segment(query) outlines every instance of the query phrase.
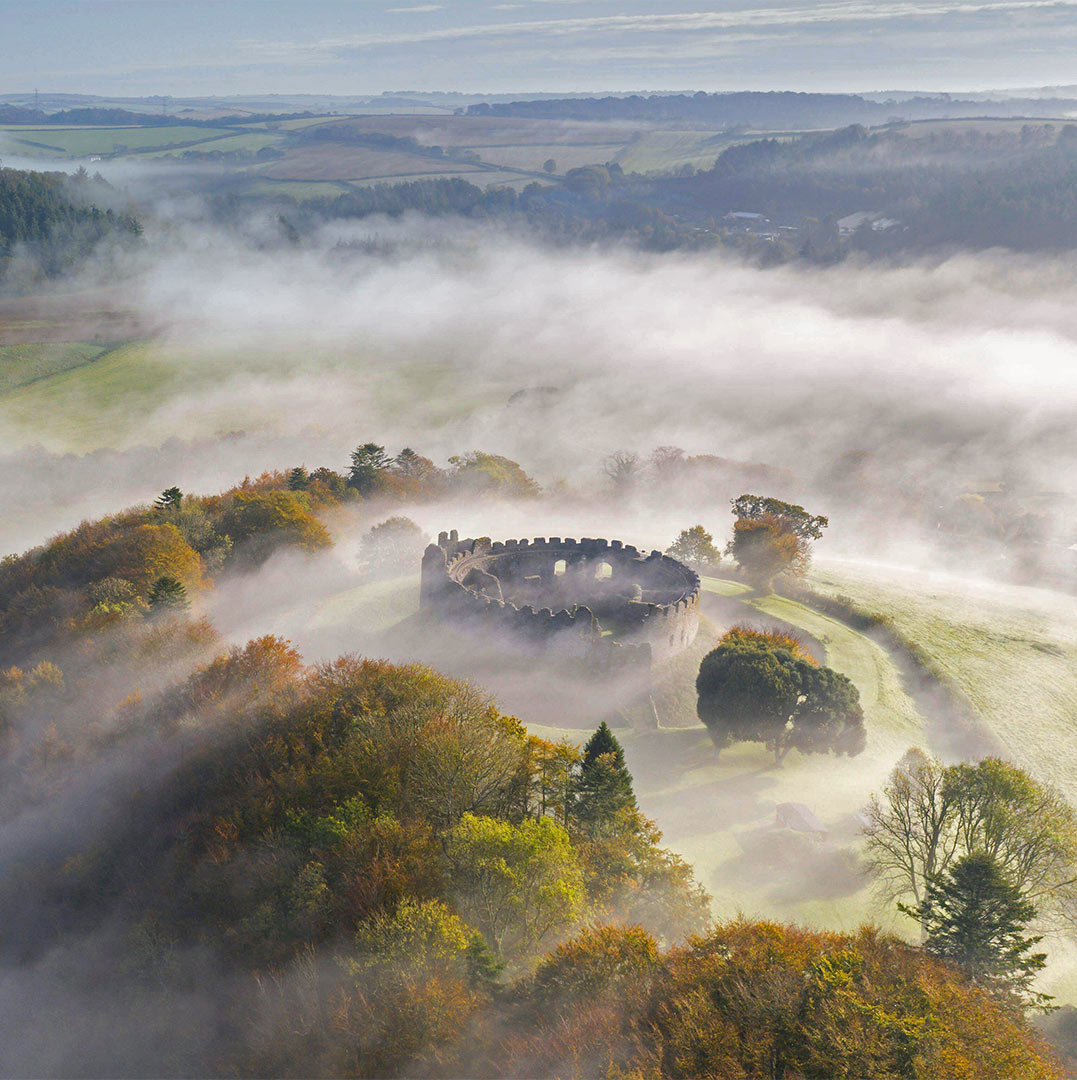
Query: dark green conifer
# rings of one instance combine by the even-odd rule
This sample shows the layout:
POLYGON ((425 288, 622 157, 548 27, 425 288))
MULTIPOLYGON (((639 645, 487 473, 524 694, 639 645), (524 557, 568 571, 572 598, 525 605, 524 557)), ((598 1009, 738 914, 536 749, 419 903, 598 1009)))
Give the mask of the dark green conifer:
POLYGON ((164 490, 155 502, 156 508, 163 510, 177 508, 182 504, 183 494, 180 488, 173 486, 164 490))
POLYGON ((1025 927, 1035 916, 1035 907, 1010 880, 998 862, 988 854, 978 852, 962 856, 948 872, 929 881, 924 901, 915 907, 899 905, 904 912, 919 919, 927 935, 924 950, 960 965, 976 983, 1026 1004, 1043 1005, 1050 997, 1031 990, 1031 985, 1036 975, 1045 965, 1045 954, 1028 951, 1042 939, 1038 936, 1024 936, 1025 927))
POLYGON ((187 610, 190 605, 184 585, 177 578, 167 575, 162 575, 155 580, 150 590, 148 600, 151 609, 156 612, 178 612, 187 610))
POLYGON ((465 959, 469 982, 473 989, 481 989, 493 992, 499 988, 499 980, 506 963, 490 948, 482 934, 476 931, 472 936, 465 952, 465 959))
POLYGON ((360 494, 367 495, 377 489, 383 474, 392 463, 392 459, 385 453, 384 447, 374 443, 368 443, 356 448, 351 455, 351 465, 348 478, 348 486, 357 490, 360 494))
POLYGON ((586 744, 578 773, 574 780, 571 816, 582 830, 594 836, 607 834, 615 830, 617 822, 625 810, 636 810, 636 804, 631 775, 625 764, 623 748, 604 720, 586 744))

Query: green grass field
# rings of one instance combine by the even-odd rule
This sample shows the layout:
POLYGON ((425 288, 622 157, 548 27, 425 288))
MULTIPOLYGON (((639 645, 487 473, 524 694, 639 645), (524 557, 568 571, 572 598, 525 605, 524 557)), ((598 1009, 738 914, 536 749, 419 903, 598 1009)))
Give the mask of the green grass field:
POLYGON ((245 184, 239 189, 240 193, 256 196, 284 196, 302 202, 314 199, 332 198, 352 190, 353 185, 349 182, 315 181, 296 181, 276 180, 260 177, 245 184))
POLYGON ((108 351, 109 346, 83 342, 61 342, 15 345, 0 345, 0 397, 16 389, 92 363, 108 351))
POLYGON ((182 155, 187 149, 202 152, 230 152, 244 150, 255 152, 269 146, 278 146, 285 142, 285 136, 265 131, 252 131, 239 134, 225 134, 205 139, 192 146, 184 146, 180 148, 155 151, 142 156, 157 159, 165 157, 182 155))
POLYGON ((143 343, 133 343, 116 348, 95 363, 74 366, 0 394, 0 418, 12 443, 28 445, 37 442, 51 450, 80 452, 124 445, 126 433, 134 430, 140 418, 166 402, 196 378, 197 358, 183 357, 175 351, 143 343))
MULTIPOLYGON (((267 346, 236 349, 210 343, 191 345, 141 341, 119 346, 92 363, 45 375, 30 384, 0 390, 0 424, 11 448, 38 444, 52 451, 82 453, 105 448, 121 449, 136 443, 158 445, 171 437, 208 438, 225 431, 273 431, 288 423, 303 423, 299 401, 311 385, 310 375, 318 373, 333 381, 338 398, 366 402, 385 418, 406 417, 420 430, 434 428, 483 406, 503 404, 520 385, 514 376, 471 382, 462 391, 454 363, 425 356, 404 357, 374 351, 359 343, 309 348, 300 352, 267 346), (266 379, 281 389, 279 394, 265 395, 266 379)), ((323 406, 310 400, 307 419, 323 406)))
POLYGON ((693 130, 687 131, 662 129, 644 132, 624 147, 613 159, 627 172, 646 173, 670 171, 687 164, 698 170, 711 169, 720 153, 729 146, 762 138, 788 138, 787 133, 780 132, 727 134, 722 132, 693 130))
POLYGON ((221 129, 170 125, 141 127, 30 128, 11 126, 5 129, 11 139, 47 146, 64 155, 74 157, 111 154, 121 145, 132 151, 143 149, 201 142, 211 137, 223 134, 221 129))
POLYGON ((320 117, 311 117, 280 121, 263 121, 241 125, 244 129, 257 130, 270 130, 297 131, 327 123, 337 118, 322 116, 320 117))

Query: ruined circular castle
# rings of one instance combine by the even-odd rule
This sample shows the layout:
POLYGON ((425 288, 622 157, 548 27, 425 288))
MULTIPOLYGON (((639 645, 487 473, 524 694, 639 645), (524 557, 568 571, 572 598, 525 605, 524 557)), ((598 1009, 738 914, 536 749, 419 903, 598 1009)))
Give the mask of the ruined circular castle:
POLYGON ((421 607, 426 612, 463 624, 464 629, 522 640, 540 648, 574 656, 596 670, 649 667, 652 661, 670 658, 691 644, 699 629, 700 579, 693 570, 656 550, 644 555, 633 546, 603 539, 540 538, 492 542, 486 539, 459 539, 456 530, 439 533, 438 543, 428 546, 422 560, 421 607))

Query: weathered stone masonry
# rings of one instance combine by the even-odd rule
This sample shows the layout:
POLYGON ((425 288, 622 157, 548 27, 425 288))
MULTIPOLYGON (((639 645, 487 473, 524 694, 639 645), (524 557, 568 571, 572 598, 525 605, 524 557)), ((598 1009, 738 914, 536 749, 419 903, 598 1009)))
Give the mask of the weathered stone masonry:
POLYGON ((603 539, 540 538, 493 542, 473 539, 459 540, 455 529, 427 548, 422 561, 421 609, 438 616, 469 624, 494 635, 511 634, 540 648, 585 661, 588 668, 598 671, 645 667, 679 653, 695 639, 699 624, 700 582, 698 575, 683 564, 655 550, 644 556, 634 547, 603 539))

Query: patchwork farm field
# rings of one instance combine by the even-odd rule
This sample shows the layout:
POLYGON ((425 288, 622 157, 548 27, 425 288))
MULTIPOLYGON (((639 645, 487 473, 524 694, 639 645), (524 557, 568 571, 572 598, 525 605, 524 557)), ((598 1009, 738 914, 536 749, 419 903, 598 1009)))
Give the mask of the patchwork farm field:
MULTIPOLYGON (((49 160, 95 156, 111 159, 133 156, 164 163, 182 160, 185 153, 255 153, 269 147, 286 155, 270 162, 236 161, 229 163, 237 177, 250 177, 250 193, 266 193, 261 181, 335 184, 459 175, 477 184, 519 184, 548 178, 543 166, 552 158, 555 176, 577 167, 616 161, 625 171, 658 172, 682 166, 709 167, 724 146, 753 136, 731 136, 720 132, 668 130, 657 124, 536 120, 409 113, 347 117, 314 117, 278 122, 235 123, 227 127, 202 127, 189 125, 73 127, 26 127, 11 125, 0 129, 0 136, 17 154, 49 160), (423 148, 439 145, 450 152, 472 151, 477 157, 477 163, 431 157, 423 148), (419 147, 360 145, 371 134, 414 140, 419 147), (332 129, 333 139, 311 137, 316 127, 332 129)), ((328 187, 321 194, 339 193, 328 187)))
POLYGON ((411 176, 477 173, 481 171, 476 166, 396 151, 387 151, 330 143, 313 143, 287 151, 287 156, 259 169, 258 175, 271 179, 305 181, 357 180, 395 176, 411 176))

